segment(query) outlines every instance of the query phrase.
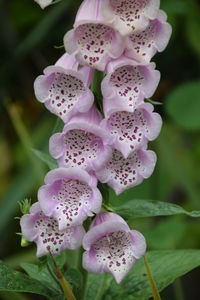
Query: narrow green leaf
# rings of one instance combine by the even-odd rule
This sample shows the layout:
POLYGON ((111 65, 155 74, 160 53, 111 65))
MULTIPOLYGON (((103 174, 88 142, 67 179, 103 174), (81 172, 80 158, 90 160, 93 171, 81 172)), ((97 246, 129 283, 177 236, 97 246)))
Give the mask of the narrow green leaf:
POLYGON ((200 217, 200 211, 195 211, 189 212, 185 210, 181 207, 175 204, 160 201, 144 200, 140 200, 142 199, 138 200, 134 200, 127 202, 123 205, 116 207, 112 207, 112 209, 123 217, 127 219, 140 218, 146 217, 161 216, 177 215, 184 214, 193 217, 200 217))
MULTIPOLYGON (((157 285, 159 292, 163 290, 169 285, 175 281, 176 279, 192 270, 200 265, 200 250, 177 250, 173 251, 154 251, 148 252, 146 256, 154 279, 157 285)), ((152 291, 149 282, 146 268, 143 259, 139 259, 136 263, 132 269, 120 284, 118 285, 112 277, 113 276, 109 276, 110 282, 109 286, 105 287, 105 291, 102 299, 107 300, 113 300, 111 299, 119 300, 123 299, 130 300, 148 300, 152 295, 152 291)), ((86 300, 92 300, 95 298, 95 294, 102 282, 104 276, 90 275, 89 278, 89 282, 87 291, 86 300)))
POLYGON ((51 169, 57 168, 57 164, 55 159, 54 159, 48 154, 38 150, 34 149, 32 149, 33 153, 42 161, 51 169))
POLYGON ((42 295, 48 298, 49 299, 62 299, 62 294, 60 294, 51 287, 47 286, 46 286, 39 281, 29 277, 26 275, 20 272, 14 270, 9 267, 2 262, 0 260, 0 291, 20 292, 24 292, 37 294, 42 295))
POLYGON ((151 99, 145 99, 145 101, 151 103, 153 105, 163 105, 163 103, 161 102, 155 101, 151 99))

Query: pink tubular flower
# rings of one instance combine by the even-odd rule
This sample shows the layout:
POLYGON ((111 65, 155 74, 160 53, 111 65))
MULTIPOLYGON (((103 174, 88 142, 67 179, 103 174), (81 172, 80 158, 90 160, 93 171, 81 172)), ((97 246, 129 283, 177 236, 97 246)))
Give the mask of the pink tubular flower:
POLYGON ((93 70, 88 67, 83 67, 78 70, 78 63, 73 55, 64 54, 57 62, 55 66, 51 66, 47 67, 44 71, 44 75, 39 76, 35 81, 34 85, 35 93, 37 98, 40 102, 44 103, 48 110, 61 118, 66 123, 69 119, 69 118, 78 112, 84 112, 88 111, 91 107, 95 98, 89 88, 92 80, 93 74, 93 70))
POLYGON ((110 62, 107 66, 107 74, 102 83, 103 104, 105 117, 108 117, 114 112, 121 110, 133 112, 139 104, 143 102, 144 98, 150 98, 153 94, 158 85, 160 78, 160 72, 155 69, 155 64, 153 63, 145 66, 141 65, 134 61, 122 55, 120 58, 114 61, 110 62))
POLYGON ((54 1, 52 0, 33 0, 38 3, 42 9, 43 9, 48 6, 54 1))
POLYGON ((58 255, 66 249, 75 249, 81 246, 83 237, 85 233, 84 227, 80 226, 70 228, 60 231, 58 227, 58 222, 54 218, 45 216, 40 207, 39 202, 33 204, 30 210, 30 214, 26 214, 21 218, 20 222, 22 233, 26 240, 31 242, 35 242, 37 245, 37 256, 40 257, 46 255, 50 253, 58 255))
POLYGON ((142 257, 146 250, 146 244, 145 239, 140 232, 130 229, 127 223, 118 215, 111 213, 100 213, 94 220, 85 236, 83 240, 83 246, 86 251, 83 255, 83 267, 90 272, 97 273, 107 272, 112 274, 117 282, 120 283, 124 276, 129 272, 136 260, 142 257))
POLYGON ((104 71, 106 65, 111 59, 119 57, 123 53, 124 49, 124 43, 122 38, 119 33, 112 28, 108 24, 104 19, 101 12, 101 0, 85 0, 81 5, 77 14, 76 20, 74 25, 74 29, 70 31, 66 34, 64 38, 64 42, 65 48, 68 53, 75 53, 76 58, 81 64, 90 66, 99 70, 104 71))
POLYGON ((102 12, 105 19, 109 22, 123 35, 129 35, 136 32, 144 30, 148 25, 150 20, 155 19, 159 9, 160 4, 160 0, 102 0, 103 4, 102 5, 102 12))
POLYGON ((111 114, 109 118, 102 120, 101 126, 110 134, 110 138, 113 142, 113 147, 121 152, 126 159, 133 151, 146 145, 148 141, 154 140, 159 134, 161 129, 162 123, 162 119, 158 113, 153 112, 154 107, 149 103, 144 103, 138 106, 138 107, 133 113, 125 111, 118 111, 111 114))
POLYGON ((95 170, 101 168, 107 162, 111 155, 111 148, 108 144, 109 140, 109 136, 106 131, 99 126, 102 118, 98 110, 93 107, 88 113, 82 114, 78 114, 71 118, 69 122, 66 124, 62 133, 57 133, 52 136, 50 140, 50 148, 49 146, 50 154, 57 160, 60 167, 79 167, 88 171, 95 170))
POLYGON ((127 37, 126 38, 126 46, 127 50, 125 51, 126 55, 141 63, 149 63, 152 57, 158 52, 162 52, 166 47, 169 41, 171 34, 172 30, 171 26, 167 22, 167 16, 164 11, 160 10, 156 19, 150 21, 149 26, 143 31, 139 33, 134 33, 127 37))
POLYGON ((118 196, 123 191, 141 184, 144 179, 149 178, 152 174, 155 167, 157 158, 156 159, 156 154, 152 151, 143 149, 139 149, 132 153, 125 159, 122 154, 122 153, 117 150, 113 150, 112 157, 106 165, 105 167, 95 173, 97 177, 102 183, 107 183, 112 188, 118 196))
POLYGON ((45 180, 45 185, 40 188, 38 192, 38 198, 41 208, 45 215, 55 218, 58 222, 58 226, 59 230, 63 230, 70 227, 81 225, 85 219, 89 216, 93 216, 94 213, 98 213, 101 209, 102 197, 97 187, 97 180, 95 177, 91 177, 87 172, 78 168, 59 168, 51 171, 46 175, 45 180))

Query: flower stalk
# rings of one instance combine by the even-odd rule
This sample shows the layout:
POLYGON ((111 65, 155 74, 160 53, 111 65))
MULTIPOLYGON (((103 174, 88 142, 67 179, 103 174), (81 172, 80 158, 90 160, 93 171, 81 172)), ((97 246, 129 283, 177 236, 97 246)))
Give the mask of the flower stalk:
POLYGON ((148 276, 150 284, 152 291, 152 295, 154 300, 161 300, 161 298, 157 287, 154 279, 149 265, 147 260, 146 256, 144 256, 144 260, 147 271, 148 276))
POLYGON ((61 285, 63 292, 66 298, 66 300, 76 300, 76 299, 69 284, 60 270, 52 254, 50 253, 52 260, 54 264, 56 273, 58 277, 60 285, 61 285))

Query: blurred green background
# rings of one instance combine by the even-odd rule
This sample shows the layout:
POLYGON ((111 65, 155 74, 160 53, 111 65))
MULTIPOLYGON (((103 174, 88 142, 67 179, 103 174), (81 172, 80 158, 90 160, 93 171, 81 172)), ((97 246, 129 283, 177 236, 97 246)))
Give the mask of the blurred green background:
MULTIPOLYGON (((35 246, 22 249, 20 245, 20 237, 15 234, 20 231, 19 222, 15 217, 20 215, 18 202, 26 197, 36 200, 38 187, 43 183, 43 178, 49 168, 37 158, 31 149, 33 148, 48 152, 48 141, 56 125, 56 117, 48 112, 43 105, 36 101, 33 90, 33 82, 46 66, 53 64, 65 50, 61 47, 64 33, 71 28, 78 7, 81 1, 75 0, 64 0, 43 10, 32 0, 0 0, 0 54, 0 115, 1 119, 0 136, 0 236, 0 258, 13 267, 19 267, 20 263, 26 261, 31 262, 35 260, 35 246)), ((200 77, 200 6, 196 0, 161 0, 161 7, 167 12, 173 32, 168 48, 153 59, 157 65, 157 69, 161 71, 162 78, 153 100, 162 102, 162 105, 156 105, 155 110, 162 114, 164 123, 160 137, 154 142, 150 144, 150 148, 155 150, 158 156, 158 163, 153 176, 138 187, 128 191, 117 197, 110 191, 111 202, 119 204, 132 199, 147 199, 165 201, 178 204, 189 210, 200 210, 200 77)), ((142 219, 132 222, 131 226, 142 231, 147 239, 148 249, 171 249, 200 248, 200 219, 192 219, 186 216, 181 217, 171 217, 142 219)), ((162 294, 163 299, 189 300, 194 299, 200 299, 200 290, 199 281, 200 271, 196 269, 168 288, 162 294), (184 294, 181 293, 180 284, 184 294)), ((44 299, 38 296, 22 295, 12 298, 10 294, 0 293, 0 299, 44 299)))

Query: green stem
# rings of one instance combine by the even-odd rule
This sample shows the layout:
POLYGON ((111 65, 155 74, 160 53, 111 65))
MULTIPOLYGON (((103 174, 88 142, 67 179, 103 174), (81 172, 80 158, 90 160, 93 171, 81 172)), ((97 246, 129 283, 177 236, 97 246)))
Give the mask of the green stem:
POLYGON ((107 279, 107 273, 104 273, 102 281, 100 286, 97 292, 97 294, 95 298, 95 300, 101 300, 103 296, 105 290, 107 279))
POLYGON ((177 278, 173 285, 174 291, 175 296, 176 300, 184 300, 184 296, 182 288, 182 286, 180 278, 177 278))
POLYGON ((69 284, 60 270, 54 258, 50 252, 50 255, 52 259, 55 269, 57 275, 59 280, 60 286, 61 286, 66 299, 67 300, 76 300, 76 299, 71 288, 70 284, 69 284))
POLYGON ((155 282, 153 276, 151 272, 151 270, 149 266, 148 262, 145 256, 144 255, 144 260, 147 271, 150 284, 152 291, 152 295, 154 300, 161 300, 161 298, 155 282))
POLYGON ((82 275, 82 286, 80 290, 79 288, 77 299, 80 300, 84 300, 86 295, 87 281, 88 277, 88 273, 82 266, 82 259, 83 253, 84 251, 82 247, 80 249, 78 263, 78 268, 82 275))

